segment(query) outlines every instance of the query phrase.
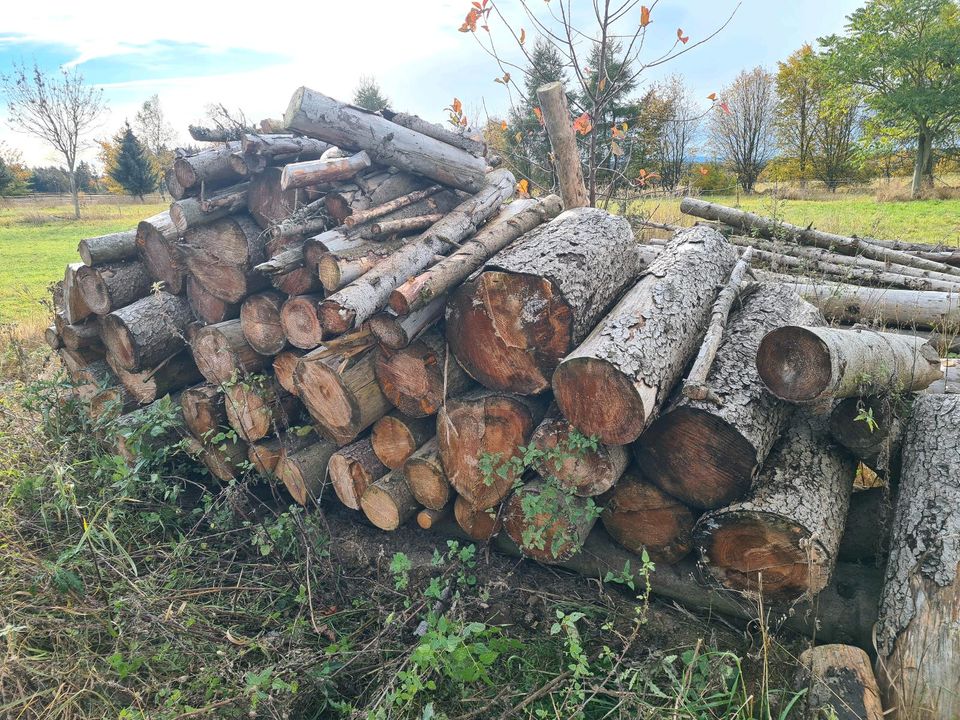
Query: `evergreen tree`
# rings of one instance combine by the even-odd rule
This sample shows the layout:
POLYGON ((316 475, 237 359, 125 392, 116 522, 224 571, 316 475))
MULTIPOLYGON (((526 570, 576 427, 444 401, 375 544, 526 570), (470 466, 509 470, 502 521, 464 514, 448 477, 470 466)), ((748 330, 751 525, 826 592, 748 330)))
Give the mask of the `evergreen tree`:
POLYGON ((12 171, 1 155, 0 157, 0 197, 4 197, 13 186, 16 179, 12 171))
POLYGON ((359 107, 372 111, 379 111, 389 106, 390 102, 388 98, 383 94, 375 78, 368 76, 361 76, 359 83, 354 93, 353 104, 359 107))
POLYGON ((144 195, 156 189, 158 182, 158 176, 147 150, 127 124, 118 136, 117 140, 119 147, 115 163, 108 170, 109 176, 122 187, 126 192, 143 200, 144 195))

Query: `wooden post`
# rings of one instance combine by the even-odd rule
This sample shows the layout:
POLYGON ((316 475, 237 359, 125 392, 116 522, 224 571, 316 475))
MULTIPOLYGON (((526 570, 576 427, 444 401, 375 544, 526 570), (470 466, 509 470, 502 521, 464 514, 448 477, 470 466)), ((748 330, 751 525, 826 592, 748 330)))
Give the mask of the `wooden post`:
POLYGON ((537 95, 540 102, 543 119, 552 148, 564 209, 588 206, 590 203, 585 185, 574 131, 570 116, 563 84, 559 82, 552 82, 538 88, 537 95))

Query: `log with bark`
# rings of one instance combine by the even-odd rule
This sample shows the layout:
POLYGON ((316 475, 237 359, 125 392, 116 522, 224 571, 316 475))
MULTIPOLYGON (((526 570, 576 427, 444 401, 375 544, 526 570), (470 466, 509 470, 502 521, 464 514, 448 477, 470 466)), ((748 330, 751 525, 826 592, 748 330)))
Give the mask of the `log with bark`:
POLYGON ((44 334, 44 339, 47 345, 53 350, 57 350, 63 347, 62 339, 57 330, 56 326, 52 325, 45 329, 44 334))
POLYGON ((169 211, 164 211, 140 222, 137 227, 136 236, 136 245, 141 259, 153 279, 163 284, 163 289, 175 295, 182 293, 185 281, 186 265, 178 245, 178 240, 181 233, 176 227, 169 211))
POLYGON ((267 255, 267 236, 248 214, 239 214, 196 227, 186 233, 180 246, 189 271, 204 287, 209 293, 229 303, 239 303, 249 294, 264 287, 268 281, 263 275, 253 270, 254 266, 264 261, 267 255))
POLYGON ((301 357, 295 369, 294 380, 299 390, 299 396, 316 422, 322 433, 340 445, 350 443, 364 430, 390 411, 391 406, 376 381, 374 370, 377 351, 372 349, 357 353, 337 354, 329 355, 322 346, 316 350, 301 357))
POLYGON ((904 433, 900 484, 892 529, 878 628, 878 675, 890 718, 956 718, 960 713, 960 675, 957 671, 957 659, 960 655, 960 636, 955 629, 960 610, 960 579, 957 572, 960 559, 960 395, 920 395, 914 402, 912 415, 904 433))
POLYGON ((592 499, 571 495, 556 484, 539 478, 526 483, 515 491, 505 503, 503 511, 503 526, 510 539, 514 541, 526 557, 550 564, 569 559, 581 549, 599 516, 599 509, 592 499))
POLYGON ((202 383, 193 387, 183 390, 180 396, 181 407, 185 425, 191 434, 198 439, 204 440, 226 428, 228 423, 224 401, 224 395, 220 388, 208 383, 202 383))
POLYGON ((360 500, 367 488, 390 471, 380 460, 374 451, 370 437, 365 437, 338 449, 330 459, 328 467, 329 476, 335 492, 340 501, 346 506, 354 510, 360 510, 360 500))
POLYGON ((191 195, 195 195, 199 193, 199 187, 187 188, 183 188, 176 176, 175 169, 171 165, 164 173, 164 177, 163 181, 168 193, 173 200, 178 200, 191 195))
POLYGON ((76 280, 79 286, 79 291, 86 305, 96 314, 105 315, 116 309, 126 306, 145 296, 151 289, 152 279, 143 263, 137 260, 123 262, 109 263, 95 267, 84 265, 77 271, 76 280))
POLYGON ((483 158, 486 153, 486 144, 480 139, 471 137, 461 132, 454 132, 440 125, 424 120, 418 116, 406 113, 398 112, 385 108, 380 112, 385 118, 396 124, 423 134, 452 146, 463 150, 477 157, 483 158))
POLYGON ((417 204, 440 192, 443 188, 438 185, 433 185, 426 188, 418 189, 372 206, 365 210, 352 213, 343 219, 343 223, 348 229, 359 225, 377 220, 391 222, 385 216, 390 216, 394 219, 401 219, 394 215, 395 211, 417 204))
POLYGON ((195 317, 204 324, 215 324, 238 318, 241 312, 241 304, 228 302, 219 298, 208 292, 204 285, 191 274, 188 274, 186 280, 186 293, 188 302, 195 317))
POLYGON ((585 435, 598 437, 605 444, 626 444, 635 440, 653 419, 699 346, 717 290, 726 280, 737 259, 737 251, 716 232, 708 228, 695 227, 678 234, 649 267, 636 284, 578 347, 561 362, 552 379, 557 403, 566 418, 585 435))
POLYGON ((62 331, 57 335, 61 338, 62 345, 72 350, 78 350, 89 349, 95 352, 104 352, 100 336, 99 322, 91 317, 83 322, 70 325, 64 325, 62 331))
POLYGON ((521 236, 543 223, 557 216, 561 210, 560 198, 554 194, 543 198, 519 200, 512 202, 475 235, 454 252, 422 273, 406 281, 390 294, 390 308, 399 315, 407 315, 427 305, 434 299, 444 295, 481 267, 484 262, 521 236))
POLYGON ((762 339, 770 330, 789 324, 815 325, 824 322, 818 310, 800 298, 789 286, 764 282, 750 288, 732 314, 705 383, 717 401, 691 399, 679 393, 675 394, 670 404, 633 445, 633 451, 639 465, 650 482, 692 507, 706 509, 721 507, 743 497, 774 444, 788 423, 793 412, 793 406, 770 395, 756 370, 756 353, 762 339))
POLYGON ((192 437, 184 438, 184 444, 186 452, 205 466, 211 475, 222 483, 226 483, 239 478, 244 474, 247 463, 248 446, 244 441, 234 438, 226 438, 218 442, 204 442, 192 437))
POLYGON ((270 228, 293 215, 297 208, 305 204, 301 194, 295 189, 286 189, 281 186, 282 168, 269 167, 251 177, 247 195, 247 208, 250 214, 263 229, 270 228))
POLYGON ((889 394, 847 398, 835 404, 830 415, 829 427, 833 438, 858 459, 883 477, 896 477, 899 464, 900 443, 903 426, 902 415, 907 414, 908 399, 895 393, 889 394))
POLYGON ((444 315, 446 304, 446 296, 441 296, 436 298, 428 304, 408 315, 400 316, 388 309, 373 316, 368 322, 370 330, 384 349, 399 350, 406 347, 437 322, 444 315))
POLYGON ((287 298, 282 305, 280 313, 281 329, 287 341, 295 347, 306 350, 310 350, 319 346, 325 338, 319 312, 320 305, 323 301, 325 296, 320 293, 295 296, 287 298))
POLYGON ((245 155, 263 159, 273 164, 276 158, 298 157, 303 160, 319 158, 323 153, 330 149, 330 145, 315 139, 284 133, 275 134, 267 133, 246 133, 241 138, 241 151, 245 155))
POLYGON ((77 279, 77 272, 84 267, 83 263, 69 263, 65 268, 62 290, 62 304, 63 318, 68 325, 78 323, 93 314, 91 309, 87 306, 82 297, 77 279))
POLYGON ((270 361, 269 357, 258 353, 250 346, 243 334, 240 320, 236 319, 204 327, 197 332, 192 344, 192 352, 198 368, 207 381, 216 385, 224 384, 250 373, 254 373, 267 366, 270 361))
POLYGON ((174 170, 179 185, 185 189, 192 188, 203 183, 204 187, 209 188, 226 184, 237 179, 231 163, 231 155, 241 149, 240 142, 232 141, 221 147, 204 150, 198 153, 177 158, 174 162, 174 170))
POLYGON ((587 206, 591 204, 584 182, 581 164, 581 159, 568 106, 564 84, 560 82, 551 82, 537 88, 537 96, 541 106, 542 116, 554 157, 554 164, 565 210, 587 206))
POLYGON ((440 213, 402 219, 376 221, 371 223, 370 228, 371 235, 380 240, 409 236, 426 229, 443 218, 440 213))
POLYGON ((332 183, 352 178, 359 173, 372 165, 372 160, 366 152, 361 151, 353 155, 341 158, 309 160, 287 164, 282 170, 280 182, 281 189, 285 190, 301 188, 313 185, 332 183))
POLYGON ((609 493, 600 500, 604 507, 601 518, 604 528, 615 541, 632 552, 639 555, 645 550, 655 563, 674 564, 687 555, 693 547, 692 533, 696 517, 689 507, 651 483, 637 468, 631 468, 609 493))
POLYGON ((800 655, 798 671, 794 680, 793 688, 795 692, 803 694, 797 707, 801 720, 817 720, 828 717, 838 720, 884 720, 885 716, 881 703, 879 690, 868 654, 863 649, 847 645, 831 644, 809 648, 800 655))
POLYGON ((142 407, 137 408, 107 424, 105 442, 107 446, 111 448, 130 465, 137 463, 146 453, 161 453, 169 457, 178 452, 179 444, 186 434, 179 411, 179 399, 176 395, 161 397, 142 407))
POLYGON ((552 405, 530 439, 530 445, 543 453, 543 458, 538 461, 538 471, 544 476, 549 475, 556 479, 561 485, 579 496, 588 497, 602 494, 614 486, 623 474, 629 462, 629 453, 626 447, 599 444, 591 445, 586 438, 577 438, 574 429, 560 414, 556 406, 552 405))
POLYGON ((286 127, 308 136, 320 139, 344 149, 366 150, 374 162, 419 174, 449 186, 469 192, 478 192, 484 184, 486 162, 464 151, 413 130, 397 125, 382 117, 344 104, 303 86, 294 95, 284 117, 286 127))
POLYGON ((310 427, 285 430, 277 436, 267 438, 248 444, 248 459, 254 469, 263 475, 274 475, 276 467, 284 454, 292 454, 317 442, 317 434, 310 427))
POLYGON ((248 442, 254 442, 262 439, 272 433, 277 434, 300 421, 302 417, 302 407, 296 398, 285 391, 271 377, 264 380, 256 379, 250 382, 238 382, 225 387, 225 409, 228 422, 240 438, 248 442))
POLYGON ((401 468, 406 460, 420 447, 435 435, 436 423, 433 417, 409 417, 398 410, 394 410, 376 421, 371 432, 371 441, 375 454, 386 467, 392 470, 401 468))
POLYGON ((408 241, 404 238, 392 238, 385 240, 370 240, 345 249, 324 253, 320 258, 318 264, 318 274, 322 285, 328 293, 334 293, 358 279, 405 245, 408 241))
POLYGON ((449 400, 441 409, 437 417, 437 435, 442 462, 452 487, 470 503, 480 509, 487 509, 496 505, 508 495, 516 478, 515 470, 510 466, 503 475, 497 473, 496 469, 507 464, 529 440, 533 431, 546 412, 547 401, 543 398, 516 395, 484 389, 479 389, 449 400), (485 476, 485 458, 493 463, 492 471, 485 476))
POLYGON ((447 306, 448 343, 456 358, 471 377, 490 389, 527 394, 539 393, 549 388, 553 372, 562 358, 579 345, 641 271, 642 263, 630 225, 625 219, 594 208, 580 208, 566 212, 529 232, 485 263, 482 270, 451 293, 447 306))
POLYGON ((773 450, 746 498, 721 509, 709 511, 699 519, 694 530, 694 544, 704 565, 718 582, 733 590, 759 592, 774 602, 791 603, 807 594, 814 596, 827 585, 834 568, 848 510, 855 472, 855 462, 846 452, 831 442, 824 419, 797 410, 790 426, 773 450))
POLYGON ((454 494, 445 472, 440 457, 438 440, 433 437, 413 453, 403 464, 403 472, 414 498, 427 509, 440 510, 448 505, 454 494))
POLYGON ((369 486, 362 495, 360 503, 364 515, 374 526, 387 531, 395 530, 412 518, 421 508, 412 495, 401 470, 397 469, 382 477, 369 486))
POLYGON ((472 234, 497 211, 502 203, 514 194, 514 179, 507 170, 497 170, 490 173, 482 190, 452 210, 446 217, 416 239, 406 244, 387 259, 353 283, 327 298, 322 307, 323 326, 331 333, 341 333, 353 327, 357 327, 386 306, 391 292, 410 277, 420 272, 433 263, 436 256, 446 254, 472 234))
POLYGON ((158 366, 138 372, 131 372, 120 366, 113 354, 108 354, 107 359, 114 374, 123 387, 142 404, 152 402, 166 394, 197 382, 202 378, 189 351, 184 349, 160 362, 158 366))
POLYGON ((878 392, 900 392, 922 390, 942 376, 938 352, 923 338, 863 329, 842 329, 789 325, 770 331, 762 340, 757 351, 756 364, 760 377, 770 392, 777 397, 794 403, 823 404, 835 399, 878 392))
POLYGON ((422 509, 417 513, 416 518, 417 525, 422 529, 429 530, 448 520, 451 516, 453 512, 453 502, 438 510, 426 508, 422 509))
POLYGON ((320 439, 308 446, 288 452, 283 450, 273 472, 282 482, 295 501, 300 505, 307 506, 320 502, 326 487, 327 469, 330 458, 337 449, 335 444, 326 439, 320 439))
POLYGON ((111 262, 120 262, 133 259, 137 256, 136 230, 129 230, 81 240, 78 247, 78 252, 84 263, 89 266, 101 265, 111 262))
POLYGON ((244 336, 252 348, 257 352, 264 355, 275 355, 283 350, 287 345, 287 340, 281 321, 281 309, 285 300, 281 293, 274 291, 266 291, 250 296, 243 301, 239 315, 244 336))
POLYGON ((121 368, 131 372, 137 372, 153 367, 182 350, 186 345, 185 333, 192 316, 188 302, 184 298, 159 291, 113 311, 101 318, 101 336, 110 353, 121 368))
POLYGON ((891 262, 960 277, 960 268, 921 258, 906 252, 882 247, 866 242, 809 228, 804 228, 770 218, 689 197, 681 201, 681 212, 708 220, 724 223, 749 236, 757 234, 770 239, 787 240, 831 250, 838 250, 850 254, 860 254, 879 261, 891 262))
POLYGON ((235 213, 246 211, 247 207, 247 195, 249 188, 249 181, 223 189, 204 198, 189 197, 172 203, 169 211, 170 217, 178 233, 182 235, 192 228, 218 220, 235 213))
POLYGON ((427 417, 436 413, 446 398, 462 394, 474 384, 456 360, 448 356, 445 338, 438 329, 430 329, 408 346, 399 350, 381 349, 376 365, 376 378, 388 400, 401 411, 411 417, 427 417))
POLYGON ((487 542, 497 535, 503 527, 503 518, 499 508, 484 509, 476 507, 462 496, 457 496, 454 503, 454 515, 457 524, 470 539, 476 542, 487 542))

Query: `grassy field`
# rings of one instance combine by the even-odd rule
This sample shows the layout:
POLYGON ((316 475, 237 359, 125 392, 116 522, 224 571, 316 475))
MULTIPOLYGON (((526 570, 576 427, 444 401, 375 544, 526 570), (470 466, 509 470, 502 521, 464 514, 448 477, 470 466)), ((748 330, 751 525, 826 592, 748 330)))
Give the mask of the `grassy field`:
POLYGON ((27 203, 0 204, 0 256, 4 261, 0 267, 0 323, 23 322, 47 317, 48 313, 39 304, 49 284, 63 278, 63 267, 68 263, 79 261, 77 246, 80 239, 132 228, 142 219, 165 209, 169 205, 160 203, 110 204, 90 205, 82 209, 82 220, 73 220, 71 207, 64 204, 51 205, 27 203))

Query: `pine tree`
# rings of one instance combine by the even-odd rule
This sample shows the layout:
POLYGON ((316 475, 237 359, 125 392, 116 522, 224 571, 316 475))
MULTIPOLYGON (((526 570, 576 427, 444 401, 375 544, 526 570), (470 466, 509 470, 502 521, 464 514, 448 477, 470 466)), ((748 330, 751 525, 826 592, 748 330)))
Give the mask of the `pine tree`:
POLYGON ((379 111, 389 106, 390 102, 388 98, 384 96, 375 78, 368 76, 361 76, 359 83, 354 93, 353 104, 357 106, 374 112, 379 111))
POLYGON ((119 148, 115 162, 108 170, 108 175, 128 193, 143 200, 144 195, 156 189, 159 179, 147 150, 127 124, 118 136, 117 141, 119 148))

